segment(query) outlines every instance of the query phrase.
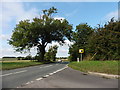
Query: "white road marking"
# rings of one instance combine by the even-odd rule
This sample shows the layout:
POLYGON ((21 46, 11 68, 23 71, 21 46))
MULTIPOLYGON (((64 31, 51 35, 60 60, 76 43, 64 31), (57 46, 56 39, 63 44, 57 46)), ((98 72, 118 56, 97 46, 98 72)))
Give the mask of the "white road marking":
POLYGON ((49 66, 38 67, 40 68, 44 68, 49 67, 54 65, 47 65, 49 66))
POLYGON ((44 79, 42 78, 37 78, 39 79, 35 79, 38 81, 44 79))
POLYGON ((11 73, 5 74, 0 76, 0 77, 5 76, 11 75, 14 74, 22 73, 27 71, 28 70, 24 70, 22 71, 11 73))
MULTIPOLYGON (((65 67, 60 69, 59 69, 53 72, 48 74, 49 75, 46 75, 35 80, 37 80, 38 81, 43 79, 44 78, 50 77, 49 76, 61 71, 67 68, 68 66, 65 67)), ((50 64, 49 66, 51 66, 50 64)), ((48 67, 48 66, 47 65, 47 67, 48 67)))
POLYGON ((30 84, 30 82, 25 83, 28 84, 30 84))
POLYGON ((30 84, 34 82, 35 81, 29 81, 31 82, 27 82, 26 84, 30 84))
POLYGON ((53 74, 54 74, 63 70, 67 68, 68 66, 65 67, 60 69, 59 69, 53 72, 53 74))
POLYGON ((31 83, 35 82, 33 81, 29 82, 31 83))
POLYGON ((53 75, 53 73, 49 73, 49 75, 53 75))
POLYGON ((48 77, 50 75, 46 75, 43 77, 48 77))
POLYGON ((43 68, 49 67, 54 65, 49 65, 44 67, 43 68))
POLYGON ((22 73, 27 71, 28 70, 24 70, 22 71, 21 71, 13 73, 14 74, 22 73))
POLYGON ((7 76, 12 74, 14 73, 9 73, 7 74, 1 75, 0 77, 3 76, 7 76))

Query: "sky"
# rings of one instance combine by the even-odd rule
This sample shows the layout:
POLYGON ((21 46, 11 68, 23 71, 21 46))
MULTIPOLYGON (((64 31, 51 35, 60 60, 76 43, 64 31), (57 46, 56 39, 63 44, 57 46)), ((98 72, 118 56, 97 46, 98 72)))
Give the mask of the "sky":
MULTIPOLYGON (((7 0, 2 1, 4 2, 0 2, 0 7, 1 5, 0 12, 0 57, 7 56, 26 56, 30 54, 33 56, 35 56, 37 52, 35 47, 31 49, 31 52, 25 53, 23 53, 15 52, 14 48, 8 44, 8 40, 9 40, 15 27, 15 25, 19 23, 19 21, 27 19, 33 20, 31 18, 38 17, 42 14, 42 10, 44 9, 48 9, 53 6, 58 9, 58 13, 54 14, 53 17, 59 19, 64 18, 62 19, 66 19, 70 22, 69 23, 73 25, 73 30, 75 30, 76 25, 78 25, 81 23, 89 23, 87 24, 94 28, 99 24, 103 25, 113 17, 116 19, 118 18, 118 4, 117 0, 113 1, 115 2, 108 0, 110 1, 102 2, 95 0, 89 1, 91 0, 85 0, 85 2, 80 1, 78 0, 77 2, 70 0, 66 2, 55 2, 55 0, 50 1, 50 2, 45 0, 45 2, 39 2, 35 0, 34 1, 30 0, 32 2, 25 1, 27 2, 24 2, 19 0, 13 1, 15 0, 10 0, 8 3, 7 0)), ((73 43, 67 40, 65 41, 66 43, 62 46, 55 42, 53 42, 46 47, 46 52, 51 45, 56 45, 56 43, 59 47, 58 50, 57 57, 65 57, 70 55, 68 53, 69 49, 69 45, 71 45, 73 43)))

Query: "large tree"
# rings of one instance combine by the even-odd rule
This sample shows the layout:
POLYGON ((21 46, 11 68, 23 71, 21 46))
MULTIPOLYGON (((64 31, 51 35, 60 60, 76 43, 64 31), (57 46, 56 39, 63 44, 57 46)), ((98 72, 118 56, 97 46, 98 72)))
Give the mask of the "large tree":
POLYGON ((120 21, 115 21, 113 17, 109 22, 102 27, 100 27, 96 28, 96 32, 94 32, 92 36, 89 40, 87 47, 89 51, 89 55, 90 54, 94 57, 91 59, 100 60, 119 60, 120 58, 120 37, 119 39, 120 35, 120 21))
POLYGON ((79 25, 76 27, 76 31, 74 32, 73 33, 73 39, 75 43, 71 46, 69 50, 70 56, 70 58, 72 61, 77 59, 77 57, 79 57, 78 49, 81 48, 85 49, 85 53, 83 54, 84 56, 84 60, 120 60, 120 37, 119 39, 120 35, 120 21, 113 20, 115 19, 113 17, 111 20, 104 25, 102 26, 98 24, 99 26, 93 29, 87 25, 79 25))
POLYGON ((66 19, 60 19, 62 20, 54 19, 52 16, 52 14, 57 13, 57 9, 53 7, 47 10, 43 10, 43 16, 42 14, 39 18, 37 17, 33 18, 33 20, 32 21, 28 20, 20 21, 19 24, 17 24, 13 31, 13 33, 11 39, 9 40, 9 44, 13 46, 16 50, 17 51, 22 52, 28 50, 30 50, 30 48, 37 46, 37 49, 39 57, 40 57, 38 61, 42 61, 44 60, 45 48, 48 45, 46 44, 53 42, 51 41, 56 41, 60 43, 64 43, 65 38, 66 39, 70 39, 69 40, 71 39, 72 25, 70 24, 69 23, 66 19))
POLYGON ((87 48, 86 47, 88 43, 88 40, 91 35, 93 32, 92 26, 91 28, 87 23, 82 23, 78 25, 77 24, 75 32, 72 33, 72 39, 74 42, 74 44, 70 46, 69 51, 70 57, 73 62, 75 60, 76 62, 77 58, 77 57, 81 57, 78 55, 80 55, 78 51, 80 50, 78 49, 85 49, 85 51, 84 56, 87 52, 87 48))

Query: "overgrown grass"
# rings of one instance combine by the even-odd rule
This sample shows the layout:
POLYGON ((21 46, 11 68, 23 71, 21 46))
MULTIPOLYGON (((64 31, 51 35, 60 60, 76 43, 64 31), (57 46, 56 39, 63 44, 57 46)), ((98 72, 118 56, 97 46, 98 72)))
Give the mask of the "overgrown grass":
POLYGON ((69 68, 70 67, 74 69, 79 70, 83 72, 89 72, 87 71, 96 72, 102 73, 113 74, 118 75, 119 74, 120 76, 119 70, 120 72, 119 68, 118 70, 119 64, 117 63, 120 63, 120 61, 84 61, 80 62, 72 62, 69 64, 69 68))
POLYGON ((0 62, 0 66, 2 66, 0 69, 5 70, 13 69, 26 67, 31 66, 44 64, 44 62, 38 62, 27 60, 19 60, 15 61, 8 61, 0 62))

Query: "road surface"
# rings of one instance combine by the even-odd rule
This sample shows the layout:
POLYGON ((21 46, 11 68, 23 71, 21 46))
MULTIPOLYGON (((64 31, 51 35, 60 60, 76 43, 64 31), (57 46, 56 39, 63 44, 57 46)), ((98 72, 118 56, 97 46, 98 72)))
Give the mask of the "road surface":
POLYGON ((35 80, 48 74, 53 72, 66 66, 67 63, 62 64, 56 63, 52 64, 54 63, 50 64, 48 64, 42 65, 34 66, 23 68, 16 69, 12 70, 7 70, 2 72, 2 76, 1 75, 0 77, 2 77, 2 84, 2 88, 15 88, 19 86, 23 85, 31 81, 35 80))
POLYGON ((99 76, 90 75, 86 75, 79 71, 71 69, 72 68, 65 68, 67 63, 58 63, 54 64, 49 64, 37 66, 35 66, 24 68, 12 70, 7 71, 3 71, 3 88, 36 88, 118 88, 118 79, 109 79, 103 78, 99 76))

